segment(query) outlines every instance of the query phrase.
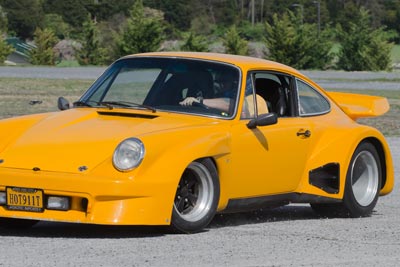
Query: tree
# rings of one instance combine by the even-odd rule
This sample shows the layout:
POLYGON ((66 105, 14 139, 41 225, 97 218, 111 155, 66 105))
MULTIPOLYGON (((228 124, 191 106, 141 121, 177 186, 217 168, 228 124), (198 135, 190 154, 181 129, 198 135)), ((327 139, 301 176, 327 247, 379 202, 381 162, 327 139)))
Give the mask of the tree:
MULTIPOLYGON (((110 19, 117 14, 121 13, 125 15, 129 15, 129 11, 135 2, 135 0, 125 0, 121 1, 109 0, 88 0, 82 1, 86 9, 92 16, 97 21, 105 21, 110 19)), ((53 1, 55 0, 48 0, 53 1)))
POLYGON ((76 49, 76 58, 81 65, 97 65, 105 63, 105 51, 100 48, 99 44, 98 31, 94 22, 89 13, 87 21, 83 22, 83 32, 81 40, 81 47, 76 49))
POLYGON ((83 23, 86 19, 88 11, 85 7, 84 3, 88 1, 74 0, 46 0, 44 4, 44 10, 48 13, 58 14, 62 16, 63 20, 74 27, 80 28, 83 23))
POLYGON ((391 62, 390 55, 392 46, 388 41, 388 35, 385 33, 383 28, 373 29, 370 25, 370 17, 369 13, 366 9, 361 8, 356 20, 348 24, 348 30, 343 30, 340 26, 338 29, 338 36, 341 45, 338 54, 338 68, 348 71, 365 71, 370 70, 374 71, 381 70, 387 70, 391 68, 391 62))
POLYGON ((7 18, 6 13, 5 13, 3 8, 0 5, 0 35, 3 32, 7 32, 8 21, 7 18))
POLYGON ((185 42, 181 47, 181 50, 186 51, 205 52, 209 51, 208 46, 206 39, 202 36, 196 35, 191 32, 188 36, 185 42))
POLYGON ((8 55, 9 55, 15 50, 12 46, 8 45, 3 37, 3 36, 0 31, 0 64, 1 64, 6 60, 8 55))
POLYGON ((47 28, 53 31, 56 36, 60 39, 64 39, 69 37, 71 30, 72 30, 70 25, 64 21, 61 15, 53 13, 51 13, 45 15, 44 24, 44 28, 47 28))
POLYGON ((184 31, 190 29, 190 24, 192 17, 192 13, 190 8, 192 4, 190 1, 182 0, 144 0, 144 4, 149 7, 160 10, 164 13, 164 17, 167 22, 174 27, 180 30, 184 31))
MULTIPOLYGON (((163 33, 162 35, 163 28, 160 17, 153 14, 153 16, 147 15, 145 14, 145 10, 141 0, 137 0, 132 8, 130 12, 130 17, 120 39, 117 42, 117 44, 120 55, 124 55, 134 53, 138 53, 154 51, 158 50, 163 39, 163 33)), ((152 10, 146 10, 149 12, 152 10)))
POLYGON ((269 58, 276 61, 292 66, 299 69, 323 69, 327 67, 331 64, 332 58, 330 51, 332 47, 332 43, 330 41, 331 35, 328 29, 324 30, 318 36, 318 30, 316 24, 301 23, 300 18, 290 11, 287 11, 280 19, 277 14, 274 14, 272 23, 266 23, 266 29, 267 33, 266 40, 267 47, 269 51, 269 58))
POLYGON ((387 27, 388 30, 393 30, 397 33, 395 37, 393 38, 398 44, 400 41, 400 1, 393 0, 391 1, 384 1, 385 7, 385 13, 383 22, 387 27))
POLYGON ((34 41, 36 48, 32 49, 30 53, 30 62, 35 65, 55 65, 56 57, 55 52, 54 54, 53 48, 58 41, 54 34, 51 30, 47 29, 43 29, 37 28, 34 34, 34 41))
POLYGON ((291 65, 294 60, 289 56, 291 53, 296 33, 294 27, 293 27, 288 13, 286 13, 279 19, 278 14, 274 13, 272 23, 266 23, 266 33, 267 31, 266 41, 267 47, 269 51, 269 55, 270 59, 289 65, 291 65))
POLYGON ((7 58, 15 49, 11 46, 7 44, 2 33, 7 31, 7 26, 8 22, 7 17, 1 6, 0 7, 0 64, 2 64, 7 58))
POLYGON ((3 0, 2 5, 4 9, 7 14, 8 24, 8 30, 15 33, 18 37, 20 37, 24 39, 31 38, 36 28, 42 25, 44 14, 42 7, 42 0, 3 0))
POLYGON ((229 29, 224 38, 223 41, 226 51, 226 53, 230 54, 243 55, 247 55, 248 53, 248 42, 242 38, 240 36, 235 26, 234 26, 229 29))

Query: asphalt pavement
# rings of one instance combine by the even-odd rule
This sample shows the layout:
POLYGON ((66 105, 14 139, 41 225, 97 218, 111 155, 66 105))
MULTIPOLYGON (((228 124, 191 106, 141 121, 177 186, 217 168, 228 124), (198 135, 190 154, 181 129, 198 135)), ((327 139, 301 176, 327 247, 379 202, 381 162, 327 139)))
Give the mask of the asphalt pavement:
MULTIPOLYGON (((265 210, 249 213, 218 215, 205 232, 189 235, 177 235, 165 233, 165 229, 150 227, 114 227, 43 222, 31 229, 21 231, 0 229, 0 266, 50 266, 167 266, 363 266, 399 266, 400 258, 400 195, 397 182, 393 193, 380 199, 371 217, 352 219, 320 219, 308 205, 291 205, 272 210, 265 210)), ((396 166, 396 177, 399 177, 400 138, 388 138, 396 166)))

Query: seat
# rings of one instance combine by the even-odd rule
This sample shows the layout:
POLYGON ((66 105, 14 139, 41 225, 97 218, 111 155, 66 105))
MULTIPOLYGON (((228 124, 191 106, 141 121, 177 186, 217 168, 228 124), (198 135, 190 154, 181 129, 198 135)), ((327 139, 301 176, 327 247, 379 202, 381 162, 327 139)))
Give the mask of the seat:
POLYGON ((256 93, 264 98, 267 102, 269 106, 270 111, 274 112, 281 117, 286 115, 287 106, 286 101, 285 93, 283 87, 278 82, 271 79, 263 78, 257 78, 255 82, 256 93))
POLYGON ((252 94, 251 95, 247 95, 244 100, 244 106, 242 112, 241 118, 244 119, 248 119, 253 118, 255 117, 254 112, 255 114, 255 103, 257 106, 257 115, 269 113, 266 101, 265 102, 264 98, 259 95, 256 94, 256 103, 254 102, 254 98, 252 94))
POLYGON ((164 105, 176 105, 186 97, 197 97, 201 96, 204 98, 210 98, 214 97, 213 85, 213 81, 212 76, 209 72, 205 71, 194 71, 183 72, 173 73, 171 77, 167 80, 160 90, 157 95, 153 97, 153 102, 151 103, 153 106, 164 105))
MULTIPOLYGON (((162 87, 158 92, 158 93, 153 96, 153 100, 151 104, 152 106, 165 105, 177 105, 181 99, 181 93, 183 88, 187 88, 189 83, 187 77, 184 73, 174 73, 165 83, 162 87)), ((151 103, 146 103, 148 105, 151 103)))
POLYGON ((213 98, 214 96, 213 81, 212 74, 205 70, 199 70, 197 71, 191 71, 187 73, 187 79, 189 82, 188 87, 188 91, 186 95, 187 96, 198 97, 200 96, 204 98, 213 98))

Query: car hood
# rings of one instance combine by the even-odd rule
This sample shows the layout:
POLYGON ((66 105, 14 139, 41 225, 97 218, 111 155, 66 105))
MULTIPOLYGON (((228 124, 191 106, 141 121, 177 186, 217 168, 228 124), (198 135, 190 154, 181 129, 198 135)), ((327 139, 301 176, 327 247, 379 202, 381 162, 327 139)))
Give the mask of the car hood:
MULTIPOLYGON (((149 134, 168 130, 187 127, 197 124, 203 124, 211 120, 206 118, 164 113, 150 113, 146 111, 100 110, 78 108, 60 112, 52 113, 31 125, 22 131, 4 147, 0 153, 1 167, 36 170, 78 173, 83 170, 91 170, 104 161, 110 159, 117 145, 123 140, 130 137, 138 137, 149 134)), ((0 131, 8 126, 7 125, 0 127, 0 131)))

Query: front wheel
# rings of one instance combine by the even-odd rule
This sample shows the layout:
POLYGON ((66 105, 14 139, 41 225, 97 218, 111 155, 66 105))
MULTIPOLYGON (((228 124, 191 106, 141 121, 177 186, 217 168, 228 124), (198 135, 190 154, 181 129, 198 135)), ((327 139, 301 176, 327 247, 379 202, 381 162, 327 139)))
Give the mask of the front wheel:
POLYGON ((216 168, 211 159, 202 159, 193 162, 186 168, 180 180, 175 197, 171 225, 175 232, 184 233, 192 233, 199 232, 209 224, 216 212, 218 204, 220 192, 220 188, 218 176, 216 168))
POLYGON ((311 204, 312 208, 318 213, 325 216, 338 216, 336 215, 347 217, 365 217, 370 215, 376 205, 381 187, 382 173, 379 157, 375 147, 370 142, 363 142, 358 146, 353 155, 348 168, 343 202, 339 204, 311 204))

